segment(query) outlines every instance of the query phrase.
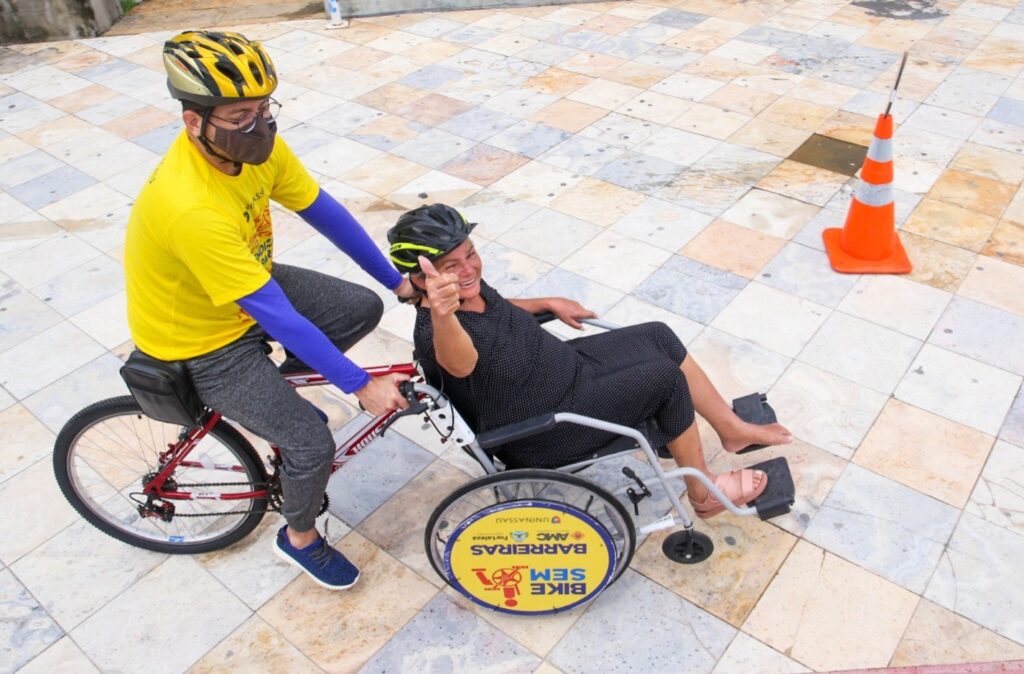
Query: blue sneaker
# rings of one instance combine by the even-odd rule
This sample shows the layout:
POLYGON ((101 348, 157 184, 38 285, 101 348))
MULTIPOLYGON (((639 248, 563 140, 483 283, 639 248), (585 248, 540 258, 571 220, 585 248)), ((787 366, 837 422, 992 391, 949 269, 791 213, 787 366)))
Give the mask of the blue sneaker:
POLYGON ((330 590, 341 590, 351 588, 358 580, 361 572, 344 555, 330 546, 324 537, 320 536, 317 541, 304 548, 298 549, 291 544, 286 533, 286 525, 278 531, 274 547, 278 556, 307 572, 316 583, 330 590))

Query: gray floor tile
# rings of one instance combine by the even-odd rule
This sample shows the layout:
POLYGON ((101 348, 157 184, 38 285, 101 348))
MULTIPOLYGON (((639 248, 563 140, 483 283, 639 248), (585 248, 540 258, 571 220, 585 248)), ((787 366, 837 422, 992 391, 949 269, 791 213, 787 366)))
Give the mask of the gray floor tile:
POLYGON ((736 633, 734 628, 675 594, 634 572, 628 571, 612 586, 604 591, 547 658, 566 674, 654 672, 710 672, 736 633))
POLYGON ((454 601, 443 593, 439 593, 400 631, 358 671, 365 674, 407 671, 444 673, 483 672, 498 674, 526 673, 534 671, 541 659, 471 612, 458 606, 454 601))
POLYGON ((957 509, 850 463, 804 533, 805 539, 917 593, 924 591, 956 523, 959 513, 957 509))
POLYGON ((1024 375, 1024 351, 1021 347, 1024 342, 1024 317, 961 297, 953 297, 927 341, 932 344, 1011 372, 1024 375))
POLYGON ((1019 576, 1020 560, 1024 558, 1024 536, 992 524, 967 513, 961 519, 923 596, 941 605, 1019 643, 1024 643, 1024 585, 1009 580, 1019 576))
POLYGON ((60 200, 96 183, 95 179, 84 173, 70 166, 63 166, 13 187, 9 188, 9 193, 21 202, 33 209, 38 210, 48 205, 60 200))
POLYGON ((741 277, 680 256, 674 256, 635 290, 632 295, 701 323, 710 323, 747 284, 747 280, 741 277))
MULTIPOLYGON (((388 499, 434 459, 433 455, 397 433, 387 433, 365 450, 352 459, 341 469, 333 475, 326 490, 330 500, 329 511, 350 526, 354 527, 388 499)), ((366 415, 359 415, 334 435, 337 440, 346 439, 369 420, 366 415)))

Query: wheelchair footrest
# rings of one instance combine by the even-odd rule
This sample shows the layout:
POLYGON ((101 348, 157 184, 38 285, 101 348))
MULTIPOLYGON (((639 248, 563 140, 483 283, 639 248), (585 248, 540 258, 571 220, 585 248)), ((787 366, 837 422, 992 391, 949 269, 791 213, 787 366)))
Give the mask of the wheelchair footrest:
POLYGON ((763 471, 767 474, 768 484, 765 490, 753 503, 760 518, 764 520, 788 513, 795 500, 795 488, 787 460, 783 457, 778 457, 749 467, 749 468, 763 471))
MULTIPOLYGON (((760 425, 766 425, 778 422, 775 411, 767 402, 767 395, 763 393, 753 393, 733 400, 732 407, 734 412, 743 420, 749 423, 760 425)), ((738 455, 764 448, 767 445, 751 445, 736 451, 738 455)))

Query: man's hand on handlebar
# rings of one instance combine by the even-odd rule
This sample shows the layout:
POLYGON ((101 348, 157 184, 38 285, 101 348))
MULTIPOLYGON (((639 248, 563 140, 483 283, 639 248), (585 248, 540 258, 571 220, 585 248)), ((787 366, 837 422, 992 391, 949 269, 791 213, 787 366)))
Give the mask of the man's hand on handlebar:
POLYGON ((389 411, 408 408, 409 404, 399 389, 399 384, 410 379, 408 375, 396 373, 371 378, 369 382, 363 387, 354 392, 355 395, 364 409, 372 415, 379 416, 389 411))

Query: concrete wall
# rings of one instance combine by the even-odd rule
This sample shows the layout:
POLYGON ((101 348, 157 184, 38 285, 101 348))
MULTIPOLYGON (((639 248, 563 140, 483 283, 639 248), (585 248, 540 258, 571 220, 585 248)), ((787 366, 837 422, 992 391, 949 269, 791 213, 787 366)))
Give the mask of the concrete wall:
POLYGON ((346 18, 400 13, 418 11, 436 11, 547 5, 565 4, 591 1, 596 2, 601 0, 338 0, 342 16, 346 18))
POLYGON ((100 34, 111 26, 122 14, 120 0, 0 0, 0 44, 92 37, 100 34))

